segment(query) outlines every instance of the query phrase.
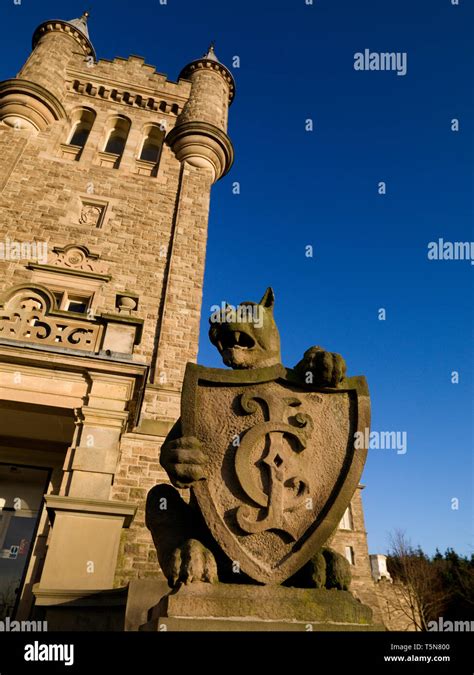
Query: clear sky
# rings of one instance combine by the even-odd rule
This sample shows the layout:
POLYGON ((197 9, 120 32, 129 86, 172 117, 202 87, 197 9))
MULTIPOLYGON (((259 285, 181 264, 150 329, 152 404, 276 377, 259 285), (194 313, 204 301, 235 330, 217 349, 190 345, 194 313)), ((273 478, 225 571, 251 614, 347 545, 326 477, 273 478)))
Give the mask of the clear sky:
MULTIPOLYGON (((370 449, 364 476, 364 500, 370 552, 385 552, 389 533, 399 527, 428 552, 449 547, 466 554, 473 552, 472 518, 473 382, 473 265, 467 260, 427 260, 427 244, 442 238, 448 242, 473 241, 473 4, 467 0, 375 0, 316 0, 308 6, 304 0, 167 0, 91 0, 90 34, 99 58, 139 54, 174 81, 184 64, 202 55, 211 40, 215 40, 217 57, 233 70, 238 92, 230 111, 230 133, 236 152, 234 168, 213 188, 199 358, 201 364, 220 366, 219 358, 206 338, 210 305, 260 298, 268 284, 274 286, 284 365, 294 365, 309 345, 318 344, 345 355, 350 373, 366 375, 372 395, 373 430, 407 432, 407 451, 370 449), (406 53, 407 72, 354 70, 354 53, 365 51, 406 53), (459 131, 452 131, 452 119, 459 119, 459 131), (459 384, 452 383, 452 371, 459 372, 459 384), (386 183, 386 194, 379 194, 379 182, 386 183), (306 257, 307 246, 313 246, 313 257, 306 257), (378 320, 383 307, 387 319, 378 320), (305 130, 312 119, 313 131, 305 130)), ((48 18, 72 19, 88 7, 73 0, 2 0, 0 11, 2 31, 0 79, 14 77, 29 54, 32 33, 37 25, 48 18)))

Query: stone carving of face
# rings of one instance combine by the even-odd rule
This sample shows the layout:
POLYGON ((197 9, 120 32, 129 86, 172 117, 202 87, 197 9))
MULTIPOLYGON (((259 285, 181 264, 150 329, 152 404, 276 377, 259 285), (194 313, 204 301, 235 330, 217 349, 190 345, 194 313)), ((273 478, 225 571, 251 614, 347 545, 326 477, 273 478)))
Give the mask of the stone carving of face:
POLYGON ((226 305, 215 310, 210 318, 210 328, 209 335, 211 343, 217 348, 223 360, 224 364, 234 369, 250 369, 266 367, 280 363, 280 337, 273 317, 274 295, 272 288, 268 288, 260 302, 244 302, 235 307, 226 305))

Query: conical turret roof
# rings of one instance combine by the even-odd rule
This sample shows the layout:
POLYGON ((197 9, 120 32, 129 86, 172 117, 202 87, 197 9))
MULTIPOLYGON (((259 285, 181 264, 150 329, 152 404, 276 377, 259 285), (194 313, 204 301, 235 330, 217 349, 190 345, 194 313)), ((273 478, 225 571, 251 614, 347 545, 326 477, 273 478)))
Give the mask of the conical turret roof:
POLYGON ((90 40, 88 29, 87 22, 89 15, 89 11, 84 11, 81 17, 69 20, 65 23, 72 25, 79 30, 90 40))
POLYGON ((215 53, 214 42, 212 42, 209 47, 207 51, 203 56, 204 59, 211 60, 220 63, 220 62, 215 53))

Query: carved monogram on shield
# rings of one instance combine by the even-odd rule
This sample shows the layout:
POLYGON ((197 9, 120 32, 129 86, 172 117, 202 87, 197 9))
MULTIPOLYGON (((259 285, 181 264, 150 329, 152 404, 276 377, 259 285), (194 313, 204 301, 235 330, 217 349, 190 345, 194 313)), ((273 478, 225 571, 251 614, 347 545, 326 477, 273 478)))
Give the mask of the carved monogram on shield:
POLYGON ((306 385, 281 364, 265 368, 245 371, 214 369, 188 363, 183 385, 181 422, 183 436, 197 437, 206 455, 205 479, 194 483, 192 487, 198 506, 213 537, 232 561, 238 561, 242 571, 261 583, 280 583, 292 575, 323 546, 337 526, 357 487, 365 461, 366 448, 354 448, 354 433, 370 425, 370 402, 364 377, 347 378, 338 388, 319 388, 306 385))
POLYGON ((236 520, 241 529, 250 533, 255 533, 273 529, 278 529, 288 533, 292 538, 296 538, 295 526, 287 520, 286 514, 311 503, 309 495, 309 483, 305 476, 305 468, 301 458, 311 436, 314 424, 311 416, 303 412, 292 412, 303 404, 299 397, 281 398, 268 393, 243 393, 240 397, 240 405, 245 413, 254 413, 260 403, 268 418, 265 422, 256 425, 244 432, 235 456, 235 470, 241 486, 245 493, 255 503, 256 509, 244 504, 236 511, 236 520), (263 456, 259 457, 259 444, 263 439, 266 445, 263 456), (264 518, 258 517, 262 507, 264 511, 264 518), (268 473, 265 480, 265 476, 259 476, 260 472, 268 473), (267 482, 267 486, 264 490, 260 484, 267 482))

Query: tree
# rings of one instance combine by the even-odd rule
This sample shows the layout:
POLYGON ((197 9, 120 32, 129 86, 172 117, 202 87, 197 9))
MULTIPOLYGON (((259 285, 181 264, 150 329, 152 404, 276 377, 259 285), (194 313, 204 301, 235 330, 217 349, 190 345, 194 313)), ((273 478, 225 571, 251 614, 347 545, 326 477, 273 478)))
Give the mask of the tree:
POLYGON ((403 531, 397 529, 390 538, 390 549, 387 561, 390 574, 398 585, 397 597, 400 610, 412 621, 418 631, 427 630, 428 622, 436 619, 442 614, 450 595, 443 582, 442 576, 439 569, 424 553, 419 546, 414 550, 403 531))
POLYGON ((436 566, 442 579, 443 584, 451 593, 445 609, 444 617, 453 620, 470 620, 472 616, 474 607, 474 558, 472 555, 470 560, 465 557, 460 556, 451 549, 447 549, 444 556, 434 558, 433 562, 436 566))

